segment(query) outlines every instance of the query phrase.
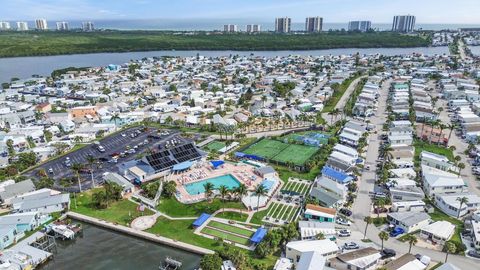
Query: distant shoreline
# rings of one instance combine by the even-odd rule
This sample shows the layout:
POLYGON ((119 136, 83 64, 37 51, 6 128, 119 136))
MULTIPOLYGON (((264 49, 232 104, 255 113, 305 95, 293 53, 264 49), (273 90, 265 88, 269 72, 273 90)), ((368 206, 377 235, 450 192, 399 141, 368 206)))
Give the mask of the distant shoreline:
POLYGON ((307 50, 339 49, 356 48, 362 49, 369 48, 405 48, 426 47, 430 45, 429 38, 416 35, 405 35, 389 32, 358 33, 346 32, 326 32, 318 34, 275 34, 270 32, 253 34, 237 33, 232 34, 201 32, 193 34, 176 34, 171 31, 110 31, 88 32, 59 32, 53 31, 43 32, 30 31, 26 32, 0 32, 0 58, 64 55, 98 53, 117 53, 142 52, 162 50, 181 51, 201 50, 206 51, 222 51, 227 50, 243 52, 254 51, 284 51, 307 50))

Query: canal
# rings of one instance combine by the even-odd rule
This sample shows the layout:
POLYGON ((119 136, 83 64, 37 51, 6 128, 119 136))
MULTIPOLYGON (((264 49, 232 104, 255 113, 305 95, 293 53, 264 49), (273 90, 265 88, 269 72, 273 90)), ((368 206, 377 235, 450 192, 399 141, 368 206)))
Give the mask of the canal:
POLYGON ((167 255, 183 263, 182 270, 192 270, 197 268, 202 256, 166 246, 161 245, 144 240, 118 233, 92 225, 83 223, 83 235, 77 236, 75 240, 67 241, 57 240, 57 250, 52 260, 38 268, 42 270, 85 269, 92 270, 103 270, 107 269, 124 270, 136 269, 140 270, 157 269, 167 255))

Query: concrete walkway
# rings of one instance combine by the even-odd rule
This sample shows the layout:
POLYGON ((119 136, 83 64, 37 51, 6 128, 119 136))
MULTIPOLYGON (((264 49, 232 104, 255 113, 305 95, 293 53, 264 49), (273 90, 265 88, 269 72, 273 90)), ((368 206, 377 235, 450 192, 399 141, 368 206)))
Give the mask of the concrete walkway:
MULTIPOLYGON (((364 75, 352 81, 338 102, 334 108, 334 109, 338 109, 342 111, 353 92, 360 81, 362 79, 367 77, 367 75, 364 75)), ((341 119, 341 115, 337 115, 335 120, 335 116, 331 115, 327 113, 322 113, 322 118, 325 119, 328 124, 330 124, 333 118, 336 122, 341 119)))
POLYGON ((137 237, 154 242, 166 245, 188 251, 194 253, 202 255, 209 254, 213 254, 214 251, 193 245, 187 243, 181 242, 168 238, 160 236, 150 233, 133 229, 122 225, 115 224, 102 220, 77 213, 73 212, 67 212, 67 216, 74 219, 84 222, 93 224, 97 226, 113 230, 118 232, 137 237))

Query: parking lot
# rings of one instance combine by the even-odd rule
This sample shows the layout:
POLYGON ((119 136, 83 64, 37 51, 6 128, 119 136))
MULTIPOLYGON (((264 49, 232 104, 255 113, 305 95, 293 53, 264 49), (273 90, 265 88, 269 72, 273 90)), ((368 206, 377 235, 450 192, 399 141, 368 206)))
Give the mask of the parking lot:
POLYGON ((93 175, 97 185, 103 181, 102 176, 105 172, 118 172, 117 163, 129 161, 134 159, 140 154, 144 152, 148 149, 155 151, 156 146, 162 142, 174 136, 178 132, 170 130, 167 132, 151 128, 145 129, 138 127, 134 127, 104 138, 98 142, 105 150, 103 153, 98 150, 98 144, 93 143, 61 157, 47 162, 24 174, 35 179, 39 171, 43 169, 55 180, 55 187, 60 189, 72 191, 79 189, 76 183, 71 187, 64 187, 60 185, 60 179, 65 178, 74 177, 75 176, 71 166, 76 163, 84 165, 86 168, 81 174, 82 188, 85 189, 91 187, 91 176, 89 172, 88 156, 93 156, 97 162, 94 166, 93 175), (117 162, 114 162, 113 156, 117 156, 117 162), (127 149, 134 149, 128 153, 127 149))

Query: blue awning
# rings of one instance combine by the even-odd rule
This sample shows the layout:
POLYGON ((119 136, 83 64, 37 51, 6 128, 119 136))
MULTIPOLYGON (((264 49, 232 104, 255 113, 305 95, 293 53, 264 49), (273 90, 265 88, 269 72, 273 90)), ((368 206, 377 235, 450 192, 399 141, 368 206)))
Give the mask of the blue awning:
POLYGON ((173 166, 172 170, 175 171, 180 171, 190 168, 193 164, 193 162, 191 161, 187 161, 180 163, 173 166))
POLYGON ((211 215, 204 213, 202 213, 200 217, 195 220, 192 225, 195 227, 199 227, 200 226, 204 223, 209 219, 211 215))
POLYGON ((250 239, 250 241, 257 244, 261 242, 265 236, 267 232, 268 231, 264 228, 262 227, 258 229, 257 230, 250 239))
POLYGON ((214 160, 210 162, 211 164, 215 169, 224 164, 225 162, 221 160, 214 160))

